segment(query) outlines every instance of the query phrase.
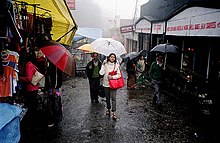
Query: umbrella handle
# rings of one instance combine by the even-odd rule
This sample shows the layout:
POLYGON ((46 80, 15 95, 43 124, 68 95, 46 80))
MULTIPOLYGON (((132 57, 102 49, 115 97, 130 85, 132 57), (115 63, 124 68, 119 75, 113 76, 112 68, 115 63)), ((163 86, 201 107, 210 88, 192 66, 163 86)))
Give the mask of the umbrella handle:
POLYGON ((167 55, 167 53, 165 53, 164 66, 164 70, 166 67, 167 55))

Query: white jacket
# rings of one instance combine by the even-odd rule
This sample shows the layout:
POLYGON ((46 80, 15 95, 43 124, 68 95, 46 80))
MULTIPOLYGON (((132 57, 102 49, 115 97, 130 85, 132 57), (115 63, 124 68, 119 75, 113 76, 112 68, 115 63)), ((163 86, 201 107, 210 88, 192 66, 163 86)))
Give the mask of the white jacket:
POLYGON ((114 71, 117 71, 117 74, 113 76, 113 79, 117 79, 121 77, 120 70, 120 65, 118 63, 114 63, 108 62, 106 63, 104 62, 101 67, 101 70, 99 72, 100 75, 104 75, 103 80, 103 86, 106 87, 110 87, 109 84, 108 80, 108 76, 109 72, 112 72, 114 68, 114 71), (114 67, 115 64, 115 69, 114 67))

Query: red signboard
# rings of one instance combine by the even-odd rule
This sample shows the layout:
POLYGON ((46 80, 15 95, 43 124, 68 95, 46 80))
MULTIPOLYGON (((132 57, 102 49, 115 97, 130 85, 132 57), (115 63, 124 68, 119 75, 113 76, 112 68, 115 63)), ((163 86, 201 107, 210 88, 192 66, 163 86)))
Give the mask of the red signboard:
POLYGON ((75 0, 66 0, 66 2, 70 10, 75 10, 75 0))
POLYGON ((133 31, 133 25, 128 25, 130 26, 124 26, 120 27, 121 34, 122 33, 134 32, 133 31))

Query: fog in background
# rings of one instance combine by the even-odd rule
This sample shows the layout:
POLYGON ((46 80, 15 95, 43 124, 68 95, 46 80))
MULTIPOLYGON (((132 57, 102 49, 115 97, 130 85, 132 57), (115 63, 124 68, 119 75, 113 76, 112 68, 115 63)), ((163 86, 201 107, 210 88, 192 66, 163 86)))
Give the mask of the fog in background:
POLYGON ((98 28, 102 28, 102 15, 101 8, 95 3, 91 0, 77 0, 75 1, 76 5, 76 10, 71 10, 72 14, 74 18, 74 19, 79 27, 89 27, 98 28))
MULTIPOLYGON (((71 10, 72 13, 75 20, 79 26, 80 27, 87 27, 102 28, 104 23, 109 22, 110 26, 111 25, 113 21, 114 24, 115 15, 120 16, 121 19, 131 19, 134 17, 136 0, 75 0, 76 8, 75 10, 71 10)), ((137 12, 135 16, 139 18, 140 12, 140 6, 143 4, 148 2, 148 0, 138 0, 137 7, 137 12)))
MULTIPOLYGON (((135 16, 135 8, 136 0, 75 0, 76 7, 75 10, 71 10, 73 16, 79 28, 86 27, 95 28, 99 28, 103 30, 103 36, 107 34, 111 31, 112 28, 120 27, 119 19, 133 19, 134 16, 139 17, 140 15, 140 6, 144 3, 148 2, 148 0, 138 0, 137 7, 137 12, 135 16), (117 23, 116 21, 117 18, 117 23)), ((131 22, 127 25, 132 24, 131 22)))

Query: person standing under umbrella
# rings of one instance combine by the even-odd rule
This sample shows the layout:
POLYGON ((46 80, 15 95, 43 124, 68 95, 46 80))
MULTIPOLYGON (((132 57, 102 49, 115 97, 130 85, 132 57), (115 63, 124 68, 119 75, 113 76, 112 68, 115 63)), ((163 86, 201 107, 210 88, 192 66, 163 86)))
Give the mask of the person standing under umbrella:
POLYGON ((47 109, 48 127, 52 127, 55 123, 55 125, 59 125, 59 124, 62 119, 62 112, 61 95, 61 90, 63 79, 62 73, 63 73, 60 69, 55 66, 52 62, 49 62, 49 66, 48 66, 46 74, 46 78, 45 91, 48 91, 48 107, 47 109))
POLYGON ((100 72, 99 70, 100 75, 103 75, 103 84, 105 92, 106 98, 107 108, 106 115, 110 115, 110 114, 112 110, 112 117, 115 121, 117 119, 116 114, 116 95, 117 89, 110 89, 109 81, 107 80, 112 79, 116 79, 120 78, 121 74, 120 73, 120 66, 116 59, 116 55, 113 53, 111 53, 108 57, 106 61, 103 62, 102 66, 100 72), (109 75, 109 71, 110 72, 114 71, 112 70, 116 71, 116 75, 109 75), (110 100, 112 101, 112 106, 110 101, 110 100))
POLYGON ((90 93, 91 103, 95 103, 93 102, 99 103, 98 97, 100 84, 100 76, 99 71, 101 68, 102 63, 101 62, 98 58, 98 53, 93 53, 92 56, 92 60, 88 62, 86 68, 86 72, 89 82, 90 89, 90 93))
POLYGON ((159 54, 158 54, 156 58, 156 62, 155 60, 151 65, 149 72, 149 76, 153 87, 154 88, 153 103, 158 105, 160 106, 162 102, 161 101, 161 87, 163 79, 163 71, 164 73, 163 69, 162 64, 163 66, 163 56, 159 54))

